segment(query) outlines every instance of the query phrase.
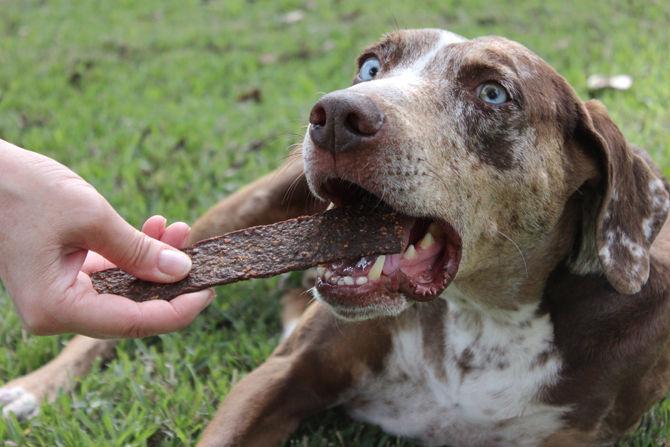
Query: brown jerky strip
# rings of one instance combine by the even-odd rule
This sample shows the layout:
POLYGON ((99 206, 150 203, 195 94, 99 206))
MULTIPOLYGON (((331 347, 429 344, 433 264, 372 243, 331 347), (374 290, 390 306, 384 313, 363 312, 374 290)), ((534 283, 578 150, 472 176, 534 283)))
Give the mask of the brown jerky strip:
POLYGON ((140 302, 155 299, 169 300, 179 295, 237 281, 274 276, 289 271, 302 270, 316 265, 340 260, 380 254, 397 253, 401 251, 404 230, 399 216, 393 212, 383 211, 372 212, 347 207, 343 207, 310 216, 296 218, 269 225, 248 228, 203 241, 184 250, 192 259, 193 266, 189 276, 178 282, 170 284, 160 284, 140 280, 118 269, 110 269, 93 274, 91 278, 95 289, 100 293, 109 293, 124 296, 140 302))

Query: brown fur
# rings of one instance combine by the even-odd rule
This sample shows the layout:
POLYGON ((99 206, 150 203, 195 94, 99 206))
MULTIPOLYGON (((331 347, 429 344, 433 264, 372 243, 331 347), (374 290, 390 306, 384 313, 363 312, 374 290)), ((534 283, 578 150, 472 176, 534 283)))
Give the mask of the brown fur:
POLYGON ((344 325, 323 306, 316 304, 308 308, 299 327, 287 340, 280 344, 270 358, 260 367, 243 379, 230 393, 203 435, 202 446, 261 446, 276 445, 296 428, 300 420, 337 403, 341 395, 351 384, 354 378, 366 370, 379 371, 383 366, 383 360, 389 348, 388 334, 383 324, 373 321, 344 325))
MULTIPOLYGON (((489 57, 516 73, 522 72, 509 61, 531 62, 535 73, 522 75, 528 106, 525 117, 519 124, 530 122, 537 131, 536 142, 556 141, 563 150, 550 168, 562 184, 543 208, 544 221, 517 214, 504 229, 520 241, 528 271, 521 276, 519 261, 500 263, 500 243, 485 248, 483 257, 497 261, 462 279, 457 286, 466 294, 495 297, 503 301, 484 301, 488 307, 505 308, 542 298, 542 312, 548 312, 555 327, 555 347, 536 356, 534 366, 540 367, 558 353, 566 360, 560 381, 544 392, 546 403, 571 406, 564 431, 548 433, 543 445, 606 445, 633 428, 643 413, 668 390, 670 372, 668 339, 667 250, 660 259, 658 246, 670 247, 670 230, 664 230, 651 248, 650 275, 638 295, 627 296, 635 287, 601 271, 573 273, 575 262, 597 252, 595 234, 587 234, 602 217, 587 211, 608 197, 606 190, 613 185, 612 172, 631 177, 622 184, 620 216, 627 216, 620 224, 635 225, 632 237, 641 242, 641 218, 653 215, 654 240, 659 220, 644 184, 659 174, 624 143, 599 104, 591 102, 582 106, 566 83, 552 71, 525 54, 520 59, 510 51, 513 57, 489 57), (561 101, 543 104, 527 98, 530 94, 550 88, 561 101), (505 278, 515 278, 514 297, 505 295, 505 278), (628 191, 645 197, 631 200, 634 208, 627 205, 628 191), (555 116, 549 117, 546 110, 554 110, 555 116)), ((337 327, 338 336, 325 342, 317 338, 300 336, 302 329, 321 325, 315 320, 332 318, 320 304, 314 304, 293 336, 277 349, 267 364, 276 364, 278 355, 298 351, 352 349, 349 343, 366 351, 366 355, 383 354, 386 348, 349 341, 350 323, 341 322, 337 327)), ((421 174, 422 155, 386 154, 368 150, 338 155, 338 167, 355 181, 375 190, 375 179, 357 177, 357 166, 390 166, 378 171, 379 179, 421 174), (402 159, 402 170, 390 167, 402 159)), ((445 356, 441 323, 447 309, 438 303, 420 304, 423 356, 439 372, 445 356)), ((366 50, 364 54, 378 51, 391 66, 402 64, 409 47, 420 48, 430 45, 431 39, 407 42, 396 35, 366 50)), ((513 170, 508 148, 498 146, 478 160, 500 171, 513 170)), ((344 376, 360 374, 350 356, 336 357, 321 360, 320 367, 349 371, 344 376)), ((253 379, 237 386, 238 392, 248 396, 265 393, 267 383, 253 379)), ((224 429, 205 433, 204 439, 222 441, 244 432, 226 424, 224 429)), ((462 374, 468 374, 475 366, 466 349, 457 360, 462 374)), ((302 377, 309 368, 299 359, 285 366, 297 377, 302 377)), ((396 319, 372 320, 380 327, 396 327, 409 320, 402 316, 396 319)), ((222 414, 249 406, 229 397, 223 406, 222 414)), ((324 387, 330 393, 337 388, 340 398, 345 397, 349 379, 324 387)), ((506 209, 513 210, 521 198, 513 194, 503 199, 506 209)), ((264 400, 265 404, 276 406, 272 414, 284 414, 288 411, 285 403, 272 404, 264 400)), ((295 387, 282 378, 284 391, 295 400, 295 387)), ((632 260, 624 256, 616 261, 617 268, 627 269, 632 260)), ((332 405, 337 398, 321 400, 321 409, 332 405)), ((472 165, 474 169, 493 176, 489 168, 472 165)), ((542 187, 530 184, 530 190, 539 195, 542 187)), ((395 192, 417 194, 417 189, 411 188, 395 192)), ((314 391, 309 380, 309 394, 318 395, 324 390, 314 391)), ((281 427, 295 427, 298 421, 292 420, 281 427)), ((387 337, 382 330, 377 341, 382 343, 387 337)), ((660 191, 661 201, 667 199, 667 192, 660 191)), ((497 367, 502 369, 509 366, 499 361, 497 367)), ((388 144, 388 139, 377 143, 382 147, 388 144)), ((472 150, 478 154, 482 149, 475 145, 472 150)), ((257 428, 261 422, 252 417, 257 428)), ((310 184, 318 192, 319 184, 310 184)), ((442 380, 448 379, 442 369, 442 380)), ((489 146, 483 139, 482 148, 489 146)))

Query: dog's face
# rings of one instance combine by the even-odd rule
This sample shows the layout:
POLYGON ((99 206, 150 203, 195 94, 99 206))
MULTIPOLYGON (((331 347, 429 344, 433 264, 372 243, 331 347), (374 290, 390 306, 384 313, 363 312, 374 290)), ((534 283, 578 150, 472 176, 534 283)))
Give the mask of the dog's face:
MULTIPOLYGON (((393 33, 364 51, 358 60, 358 73, 352 87, 325 95, 313 108, 303 150, 307 180, 313 193, 337 206, 373 198, 412 218, 404 253, 342 262, 321 268, 316 293, 340 315, 351 319, 398 314, 412 301, 436 298, 454 280, 464 283, 484 275, 523 275, 518 263, 532 247, 555 242, 557 225, 564 217, 567 203, 578 189, 594 184, 594 209, 609 195, 607 165, 612 158, 587 109, 567 84, 548 64, 519 44, 497 37, 466 40, 449 32, 437 30, 410 30, 393 33)), ((603 247, 594 223, 582 233, 583 253, 574 254, 576 268, 591 272, 600 268, 603 247)), ((653 216, 650 237, 634 243, 651 242, 662 217, 653 216)), ((667 193, 663 188, 662 204, 667 212, 667 193)))

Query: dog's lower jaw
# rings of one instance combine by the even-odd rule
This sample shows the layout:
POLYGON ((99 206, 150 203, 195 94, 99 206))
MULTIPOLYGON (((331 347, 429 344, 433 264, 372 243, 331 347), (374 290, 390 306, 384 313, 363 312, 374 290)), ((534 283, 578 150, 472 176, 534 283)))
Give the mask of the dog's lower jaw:
POLYGON ((356 306, 346 305, 342 305, 326 299, 319 292, 316 288, 312 288, 313 297, 318 301, 324 304, 331 310, 334 315, 343 320, 352 322, 363 321, 378 318, 391 317, 395 317, 399 315, 412 305, 412 301, 403 295, 399 294, 392 298, 388 298, 383 301, 370 303, 366 305, 356 306))

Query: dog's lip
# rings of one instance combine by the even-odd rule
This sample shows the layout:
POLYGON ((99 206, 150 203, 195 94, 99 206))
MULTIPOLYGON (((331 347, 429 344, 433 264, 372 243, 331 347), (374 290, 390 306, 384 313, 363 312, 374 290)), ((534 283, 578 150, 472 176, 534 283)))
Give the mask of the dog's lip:
POLYGON ((339 179, 330 179, 321 185, 321 193, 336 206, 349 205, 366 201, 372 206, 389 208, 406 217, 407 226, 406 237, 402 252, 385 256, 381 262, 381 272, 372 271, 380 269, 380 257, 369 257, 342 261, 319 267, 316 287, 320 294, 326 301, 339 306, 353 307, 363 307, 383 305, 388 301, 396 301, 400 294, 410 299, 418 301, 429 301, 440 295, 454 279, 458 270, 461 254, 461 240, 458 234, 450 224, 443 219, 423 216, 409 216, 395 209, 359 184, 339 179))

